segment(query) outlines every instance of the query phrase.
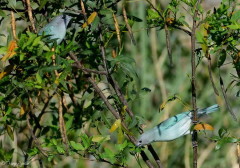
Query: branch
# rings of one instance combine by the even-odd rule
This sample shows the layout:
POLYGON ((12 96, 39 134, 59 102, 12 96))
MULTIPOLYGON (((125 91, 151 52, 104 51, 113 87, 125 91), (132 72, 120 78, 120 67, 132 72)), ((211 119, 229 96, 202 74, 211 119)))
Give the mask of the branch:
POLYGON ((221 75, 220 77, 220 81, 221 89, 225 102, 227 106, 227 108, 229 112, 235 121, 237 121, 237 118, 231 107, 226 94, 224 85, 221 75))
POLYGON ((126 10, 124 6, 122 8, 124 20, 126 24, 126 26, 128 30, 131 40, 134 45, 136 45, 136 41, 133 35, 132 29, 131 28, 128 22, 128 20, 126 10))
POLYGON ((130 117, 133 118, 134 116, 133 112, 129 109, 129 106, 126 99, 125 98, 117 82, 114 80, 109 72, 106 61, 106 54, 103 42, 103 38, 101 32, 100 34, 100 40, 101 40, 100 44, 101 52, 103 60, 105 66, 104 67, 106 72, 108 72, 107 77, 107 79, 111 85, 114 89, 121 102, 125 107, 126 105, 126 110, 130 117))
POLYGON ((35 26, 33 17, 32 10, 30 2, 30 0, 26 0, 27 8, 29 19, 31 23, 32 31, 33 29, 34 33, 37 33, 35 26))
POLYGON ((59 111, 59 126, 61 135, 63 142, 65 145, 66 152, 69 156, 69 151, 68 140, 66 130, 65 123, 63 115, 63 95, 64 97, 63 93, 61 93, 59 102, 58 113, 59 111))
MULTIPOLYGON (((82 70, 83 71, 87 72, 88 73, 93 73, 101 75, 105 75, 108 73, 105 71, 99 71, 86 68, 83 68, 82 64, 81 63, 81 62, 77 63, 76 63, 72 65, 72 66, 82 70)), ((71 53, 69 54, 74 54, 72 53, 71 53)))
POLYGON ((162 19, 164 23, 164 27, 166 40, 166 44, 168 52, 168 55, 170 63, 169 62, 171 68, 172 66, 173 68, 172 54, 170 40, 168 25, 167 24, 165 18, 161 12, 162 11, 160 11, 148 0, 146 0, 150 5, 159 15, 162 19))
POLYGON ((211 66, 211 57, 209 53, 208 54, 207 58, 208 56, 208 67, 209 77, 213 88, 216 95, 219 96, 219 94, 214 82, 212 75, 211 66))
MULTIPOLYGON (((126 110, 130 117, 132 118, 135 116, 129 107, 128 103, 123 94, 118 84, 112 77, 108 70, 106 59, 106 54, 104 46, 102 34, 100 32, 100 46, 101 52, 105 67, 106 72, 108 72, 107 77, 108 82, 109 82, 114 89, 121 102, 126 108, 126 110)), ((159 158, 151 145, 149 145, 151 150, 149 150, 154 157, 155 161, 156 161, 159 168, 162 168, 162 166, 159 158)), ((145 161, 148 166, 151 166, 151 163, 146 160, 145 161)), ((144 154, 146 153, 140 155, 144 158, 143 159, 144 161, 145 157, 147 158, 146 154, 145 156, 144 154)), ((136 142, 135 138, 131 141, 135 143, 136 142)), ((128 135, 128 136, 131 140, 132 137, 128 135)), ((125 130, 127 128, 126 126, 125 130)))
MULTIPOLYGON (((198 0, 195 5, 194 13, 193 17, 193 21, 191 37, 191 59, 192 75, 191 79, 192 91, 192 104, 193 108, 192 115, 193 116, 192 121, 194 125, 198 122, 197 114, 196 91, 196 70, 195 55, 195 51, 196 47, 195 44, 196 38, 195 36, 197 23, 196 18, 197 20, 198 11, 197 7, 200 1, 201 0, 198 0)), ((195 130, 193 130, 192 138, 193 154, 193 168, 197 168, 198 150, 197 145, 198 147, 197 136, 197 131, 195 130)))
MULTIPOLYGON (((117 112, 113 106, 109 103, 108 99, 107 99, 102 91, 97 85, 94 80, 90 77, 88 72, 84 71, 82 72, 88 76, 87 80, 91 83, 94 89, 102 99, 105 104, 109 110, 114 116, 117 119, 121 119, 119 112, 117 112)), ((130 132, 127 127, 123 120, 122 119, 121 125, 122 123, 123 130, 125 130, 126 134, 130 141, 134 144, 136 144, 136 140, 133 136, 128 134, 128 132, 130 132)), ((153 166, 144 151, 140 151, 142 152, 140 153, 144 161, 145 161, 149 168, 153 168, 153 166)), ((70 57, 74 60, 77 65, 79 65, 81 64, 77 58, 73 53, 70 53, 70 57)), ((81 65, 82 67, 84 66, 82 65, 81 65)))
MULTIPOLYGON (((45 102, 44 106, 39 115, 37 116, 39 117, 37 117, 30 112, 33 110, 30 111, 28 115, 33 118, 33 121, 34 119, 36 125, 35 125, 33 129, 34 130, 30 129, 31 134, 35 136, 31 136, 31 137, 28 143, 28 149, 31 148, 33 140, 35 139, 33 138, 37 136, 35 135, 38 127, 40 130, 41 128, 39 121, 41 120, 41 118, 45 111, 48 106, 49 103, 52 97, 54 96, 55 92, 50 96, 49 96, 45 102)), ((25 163, 27 163, 28 157, 28 153, 25 157, 24 161, 25 160, 24 164, 25 163)), ((29 122, 28 124, 28 127, 31 126, 29 122)), ((31 102, 31 100, 29 97, 29 101, 31 102)), ((24 167, 27 167, 27 165, 24 165, 24 167)))
POLYGON ((30 116, 31 115, 27 114, 27 124, 30 131, 31 137, 33 138, 34 142, 35 143, 37 147, 45 157, 48 157, 48 154, 44 151, 40 145, 40 143, 34 133, 32 129, 32 127, 29 120, 30 120, 30 116))
POLYGON ((11 11, 11 26, 14 39, 17 40, 16 31, 16 21, 14 15, 14 13, 15 12, 11 11))
POLYGON ((190 36, 192 36, 192 33, 189 31, 181 27, 179 27, 175 25, 171 25, 172 27, 180 30, 184 32, 190 36))
POLYGON ((163 20, 165 20, 164 17, 160 11, 154 6, 150 0, 146 0, 149 4, 159 15, 163 20))

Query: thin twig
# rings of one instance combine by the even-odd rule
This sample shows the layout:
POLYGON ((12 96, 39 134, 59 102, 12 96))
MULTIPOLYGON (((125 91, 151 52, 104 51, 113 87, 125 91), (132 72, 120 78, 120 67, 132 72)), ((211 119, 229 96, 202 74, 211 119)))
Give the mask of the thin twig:
MULTIPOLYGON (((55 94, 55 92, 50 96, 48 97, 44 103, 44 107, 43 108, 38 116, 39 117, 37 117, 31 113, 31 111, 28 113, 30 117, 32 117, 35 122, 36 125, 34 127, 32 132, 35 137, 37 136, 35 135, 38 127, 40 130, 41 128, 39 121, 40 121, 42 116, 45 112, 46 108, 47 108, 50 101, 55 94)), ((33 136, 31 136, 28 143, 28 149, 30 149, 32 145, 33 139, 34 141, 33 136)), ((28 154, 26 154, 25 157, 25 163, 27 163, 28 158, 28 154)), ((27 165, 24 165, 24 167, 27 167, 27 165)), ((31 100, 30 98, 29 100, 31 100)))
POLYGON ((34 33, 37 33, 35 26, 33 17, 32 10, 30 2, 30 0, 26 0, 27 8, 29 19, 31 23, 32 31, 33 29, 34 33))
POLYGON ((159 168, 163 168, 162 164, 157 154, 151 144, 149 145, 148 146, 148 150, 149 150, 156 161, 158 165, 159 168))
POLYGON ((169 63, 170 67, 174 67, 173 66, 172 54, 170 41, 169 30, 167 24, 165 23, 164 27, 166 40, 166 44, 168 52, 169 59, 169 63))
POLYGON ((169 63, 170 67, 173 67, 172 54, 170 40, 169 31, 167 23, 164 16, 163 15, 161 11, 157 9, 151 1, 147 0, 146 0, 150 5, 159 15, 162 19, 164 23, 164 27, 166 40, 166 44, 168 52, 169 59, 169 63))
POLYGON ((212 84, 212 86, 216 95, 219 96, 219 94, 214 82, 212 75, 211 66, 211 58, 209 52, 208 55, 208 69, 210 80, 212 84))
POLYGON ((80 4, 84 18, 85 21, 87 21, 87 15, 84 4, 82 0, 80 0, 80 4))
POLYGON ((17 40, 16 31, 16 21, 14 15, 14 13, 15 12, 11 11, 11 26, 14 39, 17 40))
POLYGON ((164 21, 165 20, 163 15, 153 4, 150 0, 146 0, 149 4, 159 15, 163 20, 164 21))
POLYGON ((239 167, 240 168, 240 142, 238 142, 237 145, 237 154, 239 167))
POLYGON ((237 121, 237 118, 231 107, 229 102, 225 91, 225 87, 221 76, 220 77, 220 84, 222 93, 226 104, 229 112, 235 121, 237 121))
POLYGON ((68 140, 66 130, 64 119, 63 114, 63 96, 65 96, 61 93, 60 97, 58 110, 59 114, 59 126, 61 135, 63 142, 65 145, 66 152, 68 155, 69 149, 68 144, 68 140))
POLYGON ((136 45, 136 41, 133 35, 133 34, 132 30, 128 22, 128 20, 126 10, 124 5, 122 8, 124 20, 129 33, 131 40, 134 45, 136 45))
POLYGON ((171 25, 172 27, 180 30, 184 32, 190 36, 192 36, 192 33, 188 30, 185 29, 181 27, 179 27, 175 25, 171 25))
POLYGON ((45 157, 48 157, 48 154, 44 151, 40 145, 40 143, 34 133, 32 129, 32 127, 30 123, 30 116, 31 115, 27 114, 27 124, 30 131, 31 137, 33 138, 34 142, 35 143, 37 147, 45 157))
POLYGON ((87 72, 88 73, 93 73, 101 75, 107 75, 107 72, 105 71, 99 71, 86 68, 83 68, 82 64, 81 63, 79 64, 73 64, 72 66, 82 70, 83 71, 87 72))
POLYGON ((120 29, 116 15, 114 13, 112 14, 113 16, 114 24, 116 31, 118 41, 119 45, 119 51, 121 48, 121 42, 120 29))
POLYGON ((127 113, 128 113, 133 119, 134 115, 130 108, 129 107, 129 106, 126 99, 125 98, 119 86, 115 80, 114 80, 109 72, 107 65, 106 58, 106 54, 103 42, 103 38, 101 33, 100 32, 100 37, 101 43, 100 41, 101 45, 100 43, 101 52, 103 60, 105 71, 108 72, 107 77, 108 80, 111 85, 114 89, 117 95, 120 99, 120 100, 126 108, 127 113))

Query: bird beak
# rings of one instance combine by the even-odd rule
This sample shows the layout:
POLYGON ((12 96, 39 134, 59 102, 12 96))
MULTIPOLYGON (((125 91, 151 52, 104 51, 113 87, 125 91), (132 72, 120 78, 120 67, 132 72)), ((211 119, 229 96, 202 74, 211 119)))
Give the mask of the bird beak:
POLYGON ((136 146, 139 147, 141 146, 141 143, 137 143, 136 146))

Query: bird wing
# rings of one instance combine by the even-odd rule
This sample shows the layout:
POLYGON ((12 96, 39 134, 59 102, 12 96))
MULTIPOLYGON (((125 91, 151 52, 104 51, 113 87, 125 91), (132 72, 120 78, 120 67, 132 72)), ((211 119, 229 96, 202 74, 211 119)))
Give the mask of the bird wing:
POLYGON ((189 114, 189 112, 183 112, 185 113, 181 113, 170 118, 164 121, 157 126, 160 127, 161 125, 161 130, 163 131, 173 126, 180 121, 186 117, 190 117, 189 114))
POLYGON ((55 26, 50 25, 46 25, 44 28, 39 31, 39 34, 43 34, 43 31, 45 35, 51 35, 53 33, 54 27, 55 26))

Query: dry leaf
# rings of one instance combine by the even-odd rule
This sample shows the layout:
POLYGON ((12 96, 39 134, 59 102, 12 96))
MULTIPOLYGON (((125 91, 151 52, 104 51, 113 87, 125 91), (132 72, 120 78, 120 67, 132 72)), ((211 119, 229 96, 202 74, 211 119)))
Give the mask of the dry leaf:
POLYGON ((87 22, 85 22, 82 26, 82 28, 85 28, 93 22, 97 15, 97 12, 94 12, 88 17, 87 22))

